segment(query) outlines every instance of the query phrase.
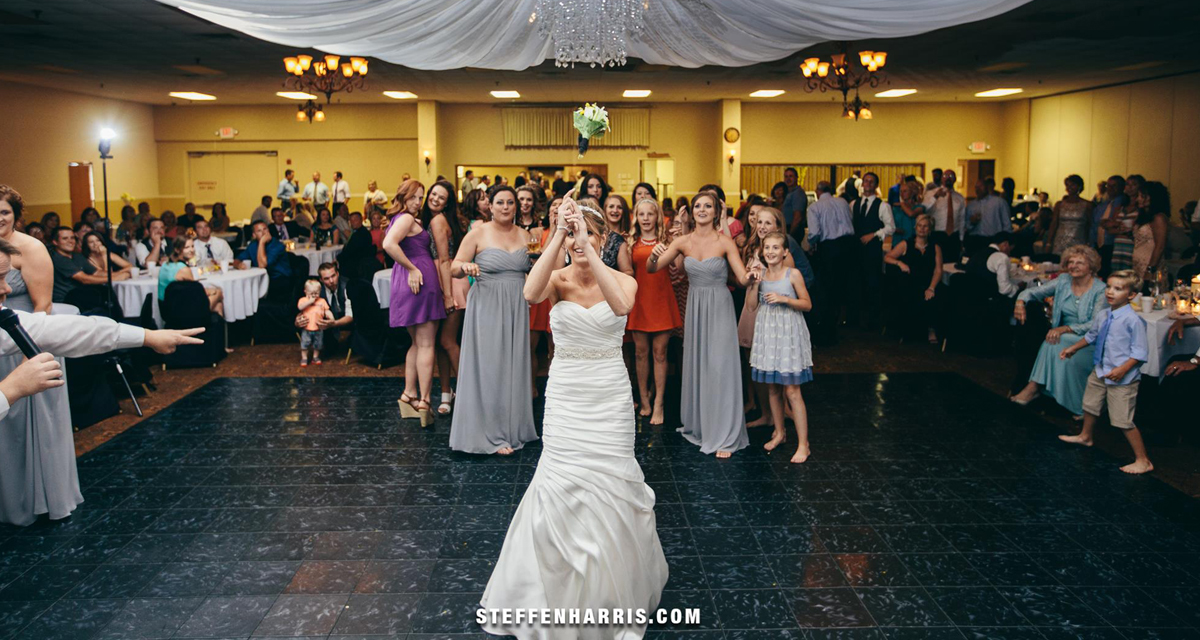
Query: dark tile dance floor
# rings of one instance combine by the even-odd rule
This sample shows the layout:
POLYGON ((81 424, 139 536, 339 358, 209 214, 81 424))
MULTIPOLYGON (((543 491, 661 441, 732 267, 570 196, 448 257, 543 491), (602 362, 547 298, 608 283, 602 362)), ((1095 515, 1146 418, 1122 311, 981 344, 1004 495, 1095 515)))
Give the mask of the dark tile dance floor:
MULTIPOLYGON (((773 456, 760 449, 770 429, 751 430, 753 445, 726 462, 702 455, 673 432, 643 428, 636 451, 658 500, 658 527, 672 572, 662 606, 702 608, 700 629, 652 629, 649 638, 727 639, 1198 638, 1200 634, 1200 504, 1153 479, 1124 476, 1102 452, 1062 446, 1035 416, 951 374, 826 375, 804 388, 812 424, 813 458, 803 466, 788 464, 792 443, 773 456)), ((0 638, 93 638, 406 637, 412 640, 481 636, 473 612, 540 450, 536 444, 510 457, 472 457, 449 452, 447 419, 425 431, 398 419, 395 379, 237 379, 217 379, 78 461, 86 503, 68 522, 0 530, 0 638)))

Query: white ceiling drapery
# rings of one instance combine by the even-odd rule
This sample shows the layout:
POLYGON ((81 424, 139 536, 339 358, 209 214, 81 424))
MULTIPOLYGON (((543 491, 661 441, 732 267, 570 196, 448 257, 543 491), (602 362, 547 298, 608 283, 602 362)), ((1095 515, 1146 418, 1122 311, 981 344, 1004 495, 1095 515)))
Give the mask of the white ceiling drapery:
MULTIPOLYGON (((538 0, 261 0, 157 0, 211 22, 274 43, 344 55, 366 56, 415 69, 442 70, 469 67, 520 71, 554 57, 550 37, 542 37, 530 19, 538 0)), ((628 39, 628 55, 655 64, 690 67, 709 65, 738 67, 779 59, 818 43, 910 36, 991 17, 1025 4, 1027 0, 649 0, 643 33, 628 39)))

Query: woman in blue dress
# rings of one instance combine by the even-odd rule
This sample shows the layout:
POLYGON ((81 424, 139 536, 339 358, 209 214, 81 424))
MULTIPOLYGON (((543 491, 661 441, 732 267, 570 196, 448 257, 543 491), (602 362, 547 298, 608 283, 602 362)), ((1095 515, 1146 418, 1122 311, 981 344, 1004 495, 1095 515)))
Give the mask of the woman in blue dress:
POLYGON ((1099 255, 1095 250, 1083 245, 1076 245, 1066 249, 1060 258, 1064 272, 1051 282, 1027 289, 1019 295, 1014 310, 1014 317, 1023 325, 1028 320, 1025 305, 1032 301, 1042 301, 1053 296, 1053 310, 1049 330, 1039 349, 1028 383, 1022 390, 1010 399, 1017 404, 1026 405, 1040 395, 1039 388, 1076 416, 1083 416, 1082 399, 1088 375, 1092 368, 1092 346, 1085 347, 1083 356, 1061 361, 1058 354, 1064 349, 1074 344, 1088 332, 1096 315, 1107 305, 1104 295, 1105 283, 1096 276, 1101 264, 1099 255))

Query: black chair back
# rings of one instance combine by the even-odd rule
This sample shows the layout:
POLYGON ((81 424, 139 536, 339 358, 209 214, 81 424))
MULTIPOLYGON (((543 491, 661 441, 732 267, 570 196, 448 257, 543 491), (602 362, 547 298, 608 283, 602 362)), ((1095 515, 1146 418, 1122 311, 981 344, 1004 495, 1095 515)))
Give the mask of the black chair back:
POLYGON ((203 286, 197 281, 174 281, 167 286, 163 299, 160 304, 160 309, 166 328, 179 329, 202 327, 208 326, 211 313, 207 296, 203 286))

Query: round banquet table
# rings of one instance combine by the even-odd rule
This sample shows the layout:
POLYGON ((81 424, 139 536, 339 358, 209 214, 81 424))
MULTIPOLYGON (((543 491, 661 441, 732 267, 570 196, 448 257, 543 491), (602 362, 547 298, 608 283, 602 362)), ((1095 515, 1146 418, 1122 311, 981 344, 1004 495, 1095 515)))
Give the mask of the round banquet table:
MULTIPOLYGON (((1139 316, 1146 322, 1148 354, 1147 360, 1141 368, 1141 372, 1146 375, 1161 377, 1172 357, 1179 355, 1195 354, 1200 348, 1200 326, 1185 327, 1183 338, 1172 345, 1167 344, 1167 334, 1174 321, 1165 310, 1154 310, 1147 312, 1139 312, 1139 316)), ((1148 302, 1150 298, 1143 298, 1143 305, 1148 302)))
POLYGON ((390 299, 391 279, 392 269, 383 269, 374 274, 372 283, 381 307, 385 309, 389 308, 390 299))
MULTIPOLYGON (((223 273, 216 272, 204 274, 198 281, 205 287, 219 287, 224 293, 224 314, 226 322, 234 322, 245 319, 255 314, 258 308, 259 300, 267 294, 269 283, 267 270, 260 268, 251 268, 243 270, 232 269, 223 273)), ((146 295, 153 295, 153 316, 158 327, 163 325, 157 297, 157 274, 153 277, 144 273, 135 278, 113 283, 123 312, 126 317, 139 317, 146 295)))
POLYGON ((309 276, 318 276, 318 269, 321 264, 328 262, 333 262, 340 253, 344 245, 335 245, 323 246, 319 250, 310 245, 304 248, 298 247, 291 252, 294 254, 306 258, 309 263, 309 276))

